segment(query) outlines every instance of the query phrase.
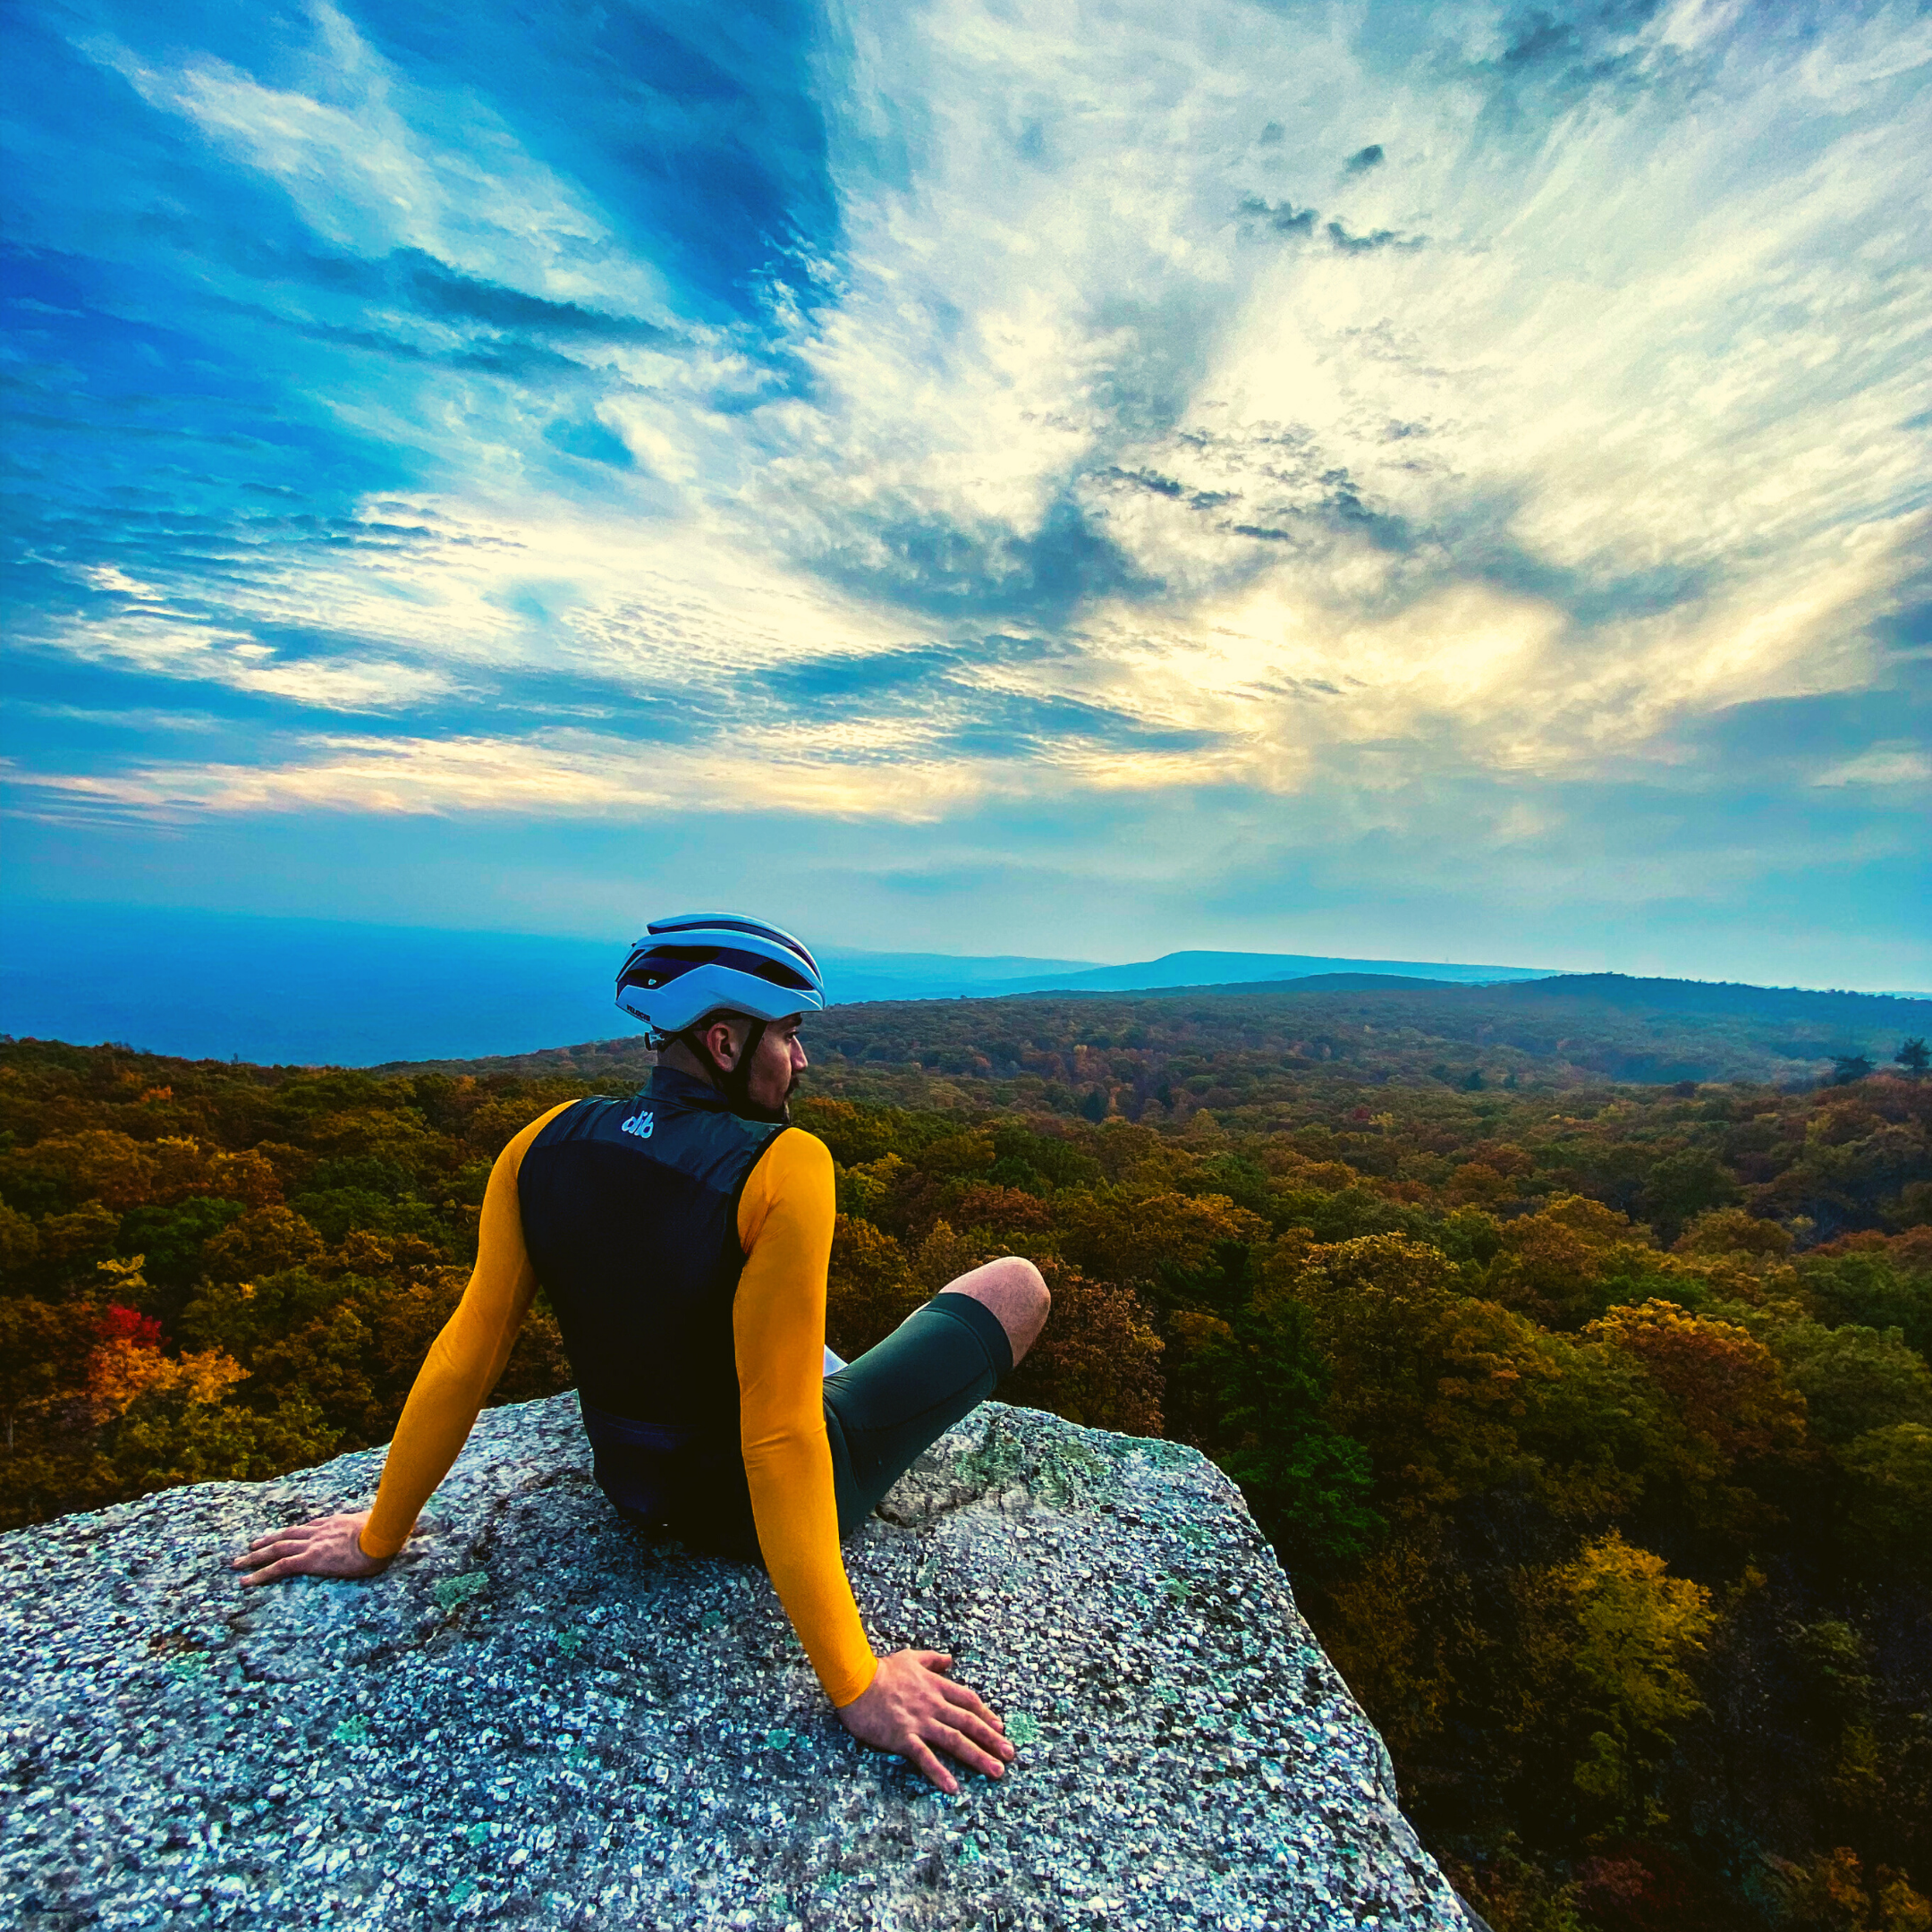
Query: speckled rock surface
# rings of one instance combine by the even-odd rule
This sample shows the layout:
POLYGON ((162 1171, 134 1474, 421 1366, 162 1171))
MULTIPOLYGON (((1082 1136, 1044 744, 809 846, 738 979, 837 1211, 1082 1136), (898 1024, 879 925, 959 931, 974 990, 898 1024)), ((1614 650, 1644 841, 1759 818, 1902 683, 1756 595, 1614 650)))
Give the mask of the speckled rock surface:
POLYGON ((189 1487, 0 1539, 0 1908, 20 1928, 504 1924, 565 1928, 1462 1927, 1470 1922, 1397 1809, 1386 1753, 1296 1613, 1286 1580, 1227 1480, 1194 1452, 990 1403, 934 1447, 847 1551, 854 1587, 877 1645, 950 1648, 1022 1749, 1004 1782, 971 1779, 948 1801, 899 1763, 860 1750, 832 1716, 763 1574, 643 1541, 623 1528, 591 1482, 573 1395, 488 1412, 401 1560, 372 1583, 304 1580, 243 1593, 222 1557, 279 1521, 360 1504, 374 1491, 379 1450, 270 1483, 189 1487))

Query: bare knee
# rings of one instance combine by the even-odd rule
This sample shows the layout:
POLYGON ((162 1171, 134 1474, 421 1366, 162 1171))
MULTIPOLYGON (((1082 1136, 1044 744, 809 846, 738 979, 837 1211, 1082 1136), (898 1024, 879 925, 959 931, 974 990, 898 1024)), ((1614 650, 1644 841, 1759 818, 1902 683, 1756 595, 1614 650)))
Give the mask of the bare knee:
POLYGON ((1038 1268, 1030 1259, 1008 1255, 985 1264, 949 1284, 945 1292, 969 1294, 987 1307, 999 1319, 1008 1339, 1013 1362, 1016 1366, 1043 1330, 1052 1302, 1049 1290, 1038 1268))

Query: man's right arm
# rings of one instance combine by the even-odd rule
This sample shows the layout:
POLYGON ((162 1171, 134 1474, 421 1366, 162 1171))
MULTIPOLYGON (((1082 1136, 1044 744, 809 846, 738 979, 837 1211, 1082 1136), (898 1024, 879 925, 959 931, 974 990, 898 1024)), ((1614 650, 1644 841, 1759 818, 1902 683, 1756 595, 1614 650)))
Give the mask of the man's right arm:
POLYGON ((548 1111, 521 1131, 501 1153, 492 1170, 479 1223, 478 1260, 462 1300, 436 1339, 411 1388, 387 1457, 375 1505, 366 1518, 334 1517, 258 1538, 235 1564, 251 1571, 245 1583, 266 1583, 291 1574, 369 1575, 400 1550, 410 1536, 420 1510, 459 1454, 484 1402, 500 1377, 538 1284, 522 1234, 517 1185, 523 1154, 562 1106, 548 1111))

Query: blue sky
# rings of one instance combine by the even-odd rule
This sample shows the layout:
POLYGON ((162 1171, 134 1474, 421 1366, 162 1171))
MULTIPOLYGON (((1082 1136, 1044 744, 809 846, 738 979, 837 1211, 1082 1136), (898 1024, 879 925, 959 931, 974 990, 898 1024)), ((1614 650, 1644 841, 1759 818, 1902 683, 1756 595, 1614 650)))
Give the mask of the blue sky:
POLYGON ((10 896, 607 937, 686 903, 744 903, 832 945, 1128 959, 1193 946, 1488 961, 1878 987, 1931 986, 1932 573, 1928 573, 1932 18, 1913 6, 1082 4, 740 5, 21 4, 6 14, 4 892, 10 896))

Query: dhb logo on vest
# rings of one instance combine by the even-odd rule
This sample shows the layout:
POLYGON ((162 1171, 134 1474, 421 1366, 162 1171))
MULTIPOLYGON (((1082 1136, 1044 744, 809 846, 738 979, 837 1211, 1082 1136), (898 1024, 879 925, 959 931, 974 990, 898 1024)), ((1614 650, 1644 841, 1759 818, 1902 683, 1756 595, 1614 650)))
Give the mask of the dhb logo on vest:
POLYGON ((654 1131, 654 1114, 650 1112, 645 1112, 622 1123, 622 1131, 643 1139, 650 1139, 654 1131))

